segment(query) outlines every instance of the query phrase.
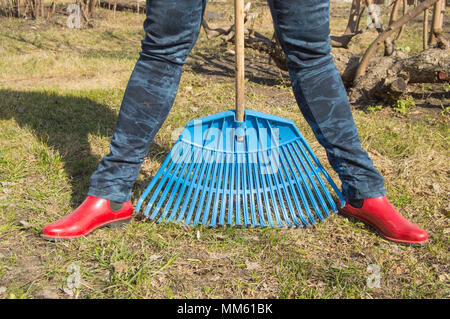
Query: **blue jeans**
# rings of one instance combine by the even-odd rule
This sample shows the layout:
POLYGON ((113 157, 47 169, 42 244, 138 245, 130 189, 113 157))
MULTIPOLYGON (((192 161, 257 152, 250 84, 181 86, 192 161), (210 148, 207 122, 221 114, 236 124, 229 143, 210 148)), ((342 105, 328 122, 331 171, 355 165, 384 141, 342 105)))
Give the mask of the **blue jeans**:
MULTIPOLYGON (((207 0, 147 0, 147 16, 144 23, 145 37, 142 41, 142 50, 126 89, 115 130, 110 145, 110 153, 104 157, 91 177, 88 195, 96 196, 114 201, 123 202, 131 199, 131 189, 139 173, 141 165, 156 134, 169 114, 177 92, 183 66, 198 37, 207 0)), ((342 182, 342 192, 346 198, 357 199, 385 196, 384 179, 375 168, 367 153, 362 149, 344 86, 332 58, 329 34, 329 0, 268 0, 274 23, 275 32, 285 53, 295 98, 303 115, 311 127, 320 144, 325 148, 330 164, 338 174, 342 182)))

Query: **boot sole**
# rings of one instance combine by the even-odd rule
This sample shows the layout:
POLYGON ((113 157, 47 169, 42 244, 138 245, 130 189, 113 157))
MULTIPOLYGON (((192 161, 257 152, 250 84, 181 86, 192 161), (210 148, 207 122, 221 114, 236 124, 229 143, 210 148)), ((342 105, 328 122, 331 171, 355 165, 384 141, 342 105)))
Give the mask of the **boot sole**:
POLYGON ((392 238, 385 235, 379 230, 374 226, 369 223, 369 222, 365 220, 346 213, 339 209, 339 212, 346 217, 354 220, 363 222, 364 224, 372 229, 384 239, 400 244, 407 246, 420 247, 426 245, 428 242, 428 240, 421 242, 402 241, 397 239, 392 238))
POLYGON ((129 218, 112 221, 107 222, 96 227, 92 229, 87 233, 83 235, 73 236, 58 237, 46 236, 42 234, 39 236, 45 240, 53 242, 66 241, 73 239, 79 238, 86 237, 96 230, 102 228, 106 227, 115 228, 119 228, 131 222, 132 217, 127 217, 129 218))

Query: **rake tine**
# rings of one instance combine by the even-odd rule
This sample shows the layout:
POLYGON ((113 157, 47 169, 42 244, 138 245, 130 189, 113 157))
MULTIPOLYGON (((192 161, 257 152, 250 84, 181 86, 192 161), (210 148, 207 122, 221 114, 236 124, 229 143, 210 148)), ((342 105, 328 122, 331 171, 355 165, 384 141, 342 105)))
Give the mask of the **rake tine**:
POLYGON ((149 218, 152 220, 157 216, 159 211, 162 206, 169 191, 170 190, 173 183, 177 177, 178 173, 181 168, 185 166, 185 159, 189 156, 190 152, 190 148, 185 147, 184 150, 185 150, 184 155, 182 159, 182 165, 180 164, 176 164, 172 174, 167 174, 166 177, 167 177, 171 176, 165 187, 164 191, 161 196, 152 213, 149 218))
POLYGON ((304 165, 302 160, 303 159, 298 157, 292 145, 288 146, 291 152, 291 156, 295 159, 297 159, 298 160, 294 160, 294 164, 302 177, 304 188, 313 207, 316 214, 320 221, 323 221, 324 219, 318 206, 316 200, 313 195, 308 184, 308 178, 304 171, 304 165), (300 164, 301 167, 299 167, 299 162, 300 164))
MULTIPOLYGON (((201 166, 201 170, 196 180, 195 185, 195 189, 194 194, 192 200, 185 199, 185 201, 189 206, 189 210, 184 222, 185 225, 189 225, 191 220, 194 209, 197 202, 197 198, 200 191, 203 188, 202 181, 204 181, 205 171, 208 168, 212 166, 209 163, 210 158, 212 152, 208 151, 207 152, 207 158, 206 160, 204 159, 201 166)), ((194 180, 193 182, 190 189, 193 190, 194 180)))
POLYGON ((291 161, 288 160, 288 163, 293 175, 295 176, 297 188, 300 195, 301 200, 305 209, 307 215, 312 225, 316 224, 317 223, 311 212, 308 202, 304 193, 302 185, 305 185, 305 189, 308 190, 307 186, 304 180, 304 178, 298 168, 296 162, 295 157, 293 157, 289 146, 286 146, 287 151, 289 152, 289 156, 291 159, 291 161), (296 168, 295 170, 291 163, 293 163, 296 168))
MULTIPOLYGON (((284 227, 280 217, 279 210, 276 199, 275 200, 274 185, 272 178, 274 174, 273 172, 264 174, 265 176, 265 180, 267 183, 267 185, 272 203, 272 205, 274 212, 275 217, 277 222, 277 226, 282 227, 284 227)), ((266 164, 267 163, 271 163, 266 155, 266 151, 262 152, 264 154, 263 156, 266 164)))
MULTIPOLYGON (((295 146, 295 143, 292 147, 292 148, 299 159, 300 164, 303 169, 304 173, 306 174, 307 178, 311 185, 313 190, 316 195, 319 202, 326 214, 328 213, 328 208, 324 201, 322 196, 311 174, 310 170, 306 164, 305 163, 305 154, 300 154, 298 150, 295 146)), ((322 221, 323 217, 324 218, 319 207, 316 202, 314 206, 316 213, 322 221)), ((310 169, 314 170, 314 166, 310 169)), ((307 190, 310 191, 310 188, 307 190)))
MULTIPOLYGON (((273 177, 274 173, 272 172, 269 174, 265 174, 266 180, 268 187, 271 200, 273 205, 275 216, 277 222, 277 226, 280 227, 284 227, 284 226, 281 219, 278 205, 276 199, 275 191, 273 190, 277 187, 276 186, 273 181, 273 177)), ((269 163, 268 157, 265 152, 263 152, 265 159, 266 157, 267 163, 269 163)))
POLYGON ((200 157, 202 152, 199 148, 195 146, 191 146, 194 151, 194 156, 191 157, 193 160, 190 164, 183 181, 182 186, 179 192, 178 191, 178 196, 171 214, 168 219, 168 221, 172 221, 173 219, 176 215, 178 211, 179 205, 180 205, 183 198, 183 194, 185 193, 186 188, 189 184, 189 179, 190 179, 192 175, 188 172, 192 172, 192 168, 195 168, 194 169, 198 166, 198 162, 199 158, 200 157))
POLYGON ((220 188, 220 181, 222 180, 223 172, 226 166, 224 165, 225 159, 224 153, 221 153, 221 160, 219 168, 219 176, 216 182, 216 188, 214 202, 213 208, 213 212, 211 218, 210 224, 211 228, 216 226, 216 222, 218 211, 219 196, 224 193, 223 192, 219 192, 220 188))
POLYGON ((139 212, 143 203, 145 199, 151 191, 154 186, 165 169, 169 163, 172 156, 177 150, 179 146, 180 145, 176 144, 175 145, 172 149, 169 154, 164 161, 160 169, 159 170, 138 200, 135 210, 137 212, 139 212))
MULTIPOLYGON (((223 163, 223 159, 222 152, 216 152, 217 155, 214 167, 213 175, 212 175, 208 192, 208 197, 206 201, 206 204, 202 220, 202 224, 207 224, 208 216, 213 194, 213 188, 216 184, 215 198, 219 197, 218 196, 218 191, 220 178, 216 180, 215 177, 216 176, 218 167, 219 167, 217 159, 218 157, 221 164, 219 170, 221 169, 223 163)), ((225 121, 222 119, 222 123, 219 136, 217 139, 217 149, 222 149, 223 143, 223 133, 225 129, 225 121)), ((216 213, 215 215, 213 211, 213 218, 215 219, 216 213)), ((217 213, 217 211, 214 212, 217 213)))
MULTIPOLYGON (((261 195, 260 179, 257 177, 261 175, 257 173, 259 173, 258 156, 254 152, 252 158, 253 160, 253 164, 252 164, 254 175, 254 180, 256 184, 257 190, 258 211, 261 227, 266 227, 267 225, 265 221, 263 207, 264 207, 262 202, 261 195)), ((269 222, 270 215, 268 215, 268 221, 272 226, 274 225, 269 222)), ((264 194, 263 193, 264 198, 264 202, 266 203, 266 199, 264 194)), ((265 209, 269 209, 271 208, 267 208, 265 209)))
MULTIPOLYGON (((208 196, 206 200, 205 210, 204 211, 202 219, 202 224, 206 225, 208 220, 210 207, 211 205, 213 194, 215 193, 216 198, 218 193, 213 191, 215 190, 213 189, 216 184, 218 184, 218 180, 215 179, 219 165, 216 160, 214 165, 214 169, 208 190, 208 196)), ((218 153, 217 156, 218 158, 222 156, 222 153, 218 153)))
POLYGON ((267 214, 267 223, 266 222, 264 211, 264 206, 270 213, 270 208, 267 202, 267 199, 265 194, 266 190, 263 186, 261 187, 262 183, 260 179, 261 176, 260 171, 259 159, 257 153, 253 153, 253 170, 254 174, 253 174, 257 189, 258 210, 259 216, 259 221, 262 227, 266 227, 268 223, 273 228, 272 217, 270 214, 267 214), (264 205, 262 204, 264 200, 264 205))
MULTIPOLYGON (((200 174, 199 176, 198 171, 204 167, 204 161, 202 160, 201 164, 199 163, 195 164, 195 169, 188 184, 187 192, 185 197, 184 198, 183 204, 180 210, 180 213, 176 221, 176 223, 177 223, 181 222, 184 218, 186 211, 187 207, 190 203, 191 194, 194 189, 195 182, 200 178, 200 174)), ((204 150, 200 150, 201 156, 201 158, 204 158, 204 150)))
MULTIPOLYGON (((208 184, 207 185, 208 181, 210 186, 213 182, 213 180, 210 174, 212 169, 216 166, 216 162, 217 152, 214 152, 213 156, 214 158, 214 164, 208 164, 207 172, 206 172, 204 181, 203 186, 200 186, 203 190, 199 201, 197 210, 194 219, 194 226, 197 225, 201 216, 201 212, 203 207, 204 200, 206 195, 206 191, 208 184)), ((210 192, 211 188, 211 187, 212 186, 208 187, 208 192, 210 192)))
MULTIPOLYGON (((274 227, 274 226, 270 204, 268 196, 268 188, 266 185, 265 171, 263 174, 262 170, 266 165, 264 160, 263 159, 263 164, 261 164, 261 157, 263 152, 258 152, 256 155, 258 163, 258 176, 259 176, 263 191, 263 198, 264 200, 267 219, 270 227, 274 227)), ((260 146, 262 141, 263 142, 262 138, 261 138, 259 130, 257 130, 257 139, 260 146)), ((257 118, 256 121, 257 127, 259 127, 259 124, 257 118)))
POLYGON ((247 161, 247 169, 248 175, 247 173, 248 179, 248 185, 250 185, 249 198, 250 196, 250 210, 252 225, 254 227, 259 226, 259 224, 257 220, 255 208, 255 202, 254 197, 256 192, 255 191, 254 185, 253 183, 252 166, 249 161, 251 160, 247 161))
MULTIPOLYGON (((268 194, 269 191, 267 186, 266 185, 266 174, 261 171, 261 163, 259 166, 260 175, 259 175, 261 179, 261 183, 263 190, 263 196, 265 204, 265 208, 267 212, 266 217, 267 215, 268 222, 270 226, 270 227, 274 227, 274 225, 271 213, 271 209, 269 201, 268 194)), ((260 163, 260 157, 258 153, 258 160, 260 163)))
MULTIPOLYGON (((287 180, 289 183, 288 189, 290 189, 290 191, 293 197, 294 201, 294 203, 299 213, 299 215, 301 222, 307 226, 309 225, 308 221, 305 219, 303 215, 301 206, 298 200, 298 197, 293 184, 292 179, 286 167, 289 167, 286 162, 286 156, 284 146, 281 150, 280 158, 282 159, 283 163, 281 166, 283 170, 287 180)), ((293 219, 294 223, 298 225, 299 226, 303 226, 302 225, 298 220, 296 216, 293 208, 292 208, 289 195, 286 195, 287 198, 289 198, 290 208, 291 218, 293 219)))
POLYGON ((318 159, 314 154, 311 148, 306 142, 302 140, 302 144, 304 145, 311 157, 314 161, 316 165, 324 176, 334 191, 338 196, 340 201, 341 201, 341 206, 342 208, 345 204, 345 199, 343 195, 334 182, 328 173, 318 159))
MULTIPOLYGON (((336 211, 336 207, 334 202, 331 197, 322 180, 318 173, 316 168, 312 162, 311 162, 310 158, 300 142, 298 140, 296 144, 297 144, 299 148, 306 160, 311 170, 323 192, 327 200, 330 205, 332 210, 336 211)), ((320 200, 323 207, 324 207, 326 216, 330 215, 329 214, 328 211, 328 207, 322 197, 319 197, 319 201, 320 200)), ((318 188, 317 191, 320 195, 321 193, 318 188)))
POLYGON ((242 167, 241 173, 242 172, 241 180, 243 185, 242 189, 243 197, 243 206, 244 226, 248 228, 250 221, 249 223, 248 206, 248 197, 249 195, 247 191, 247 182, 246 175, 247 177, 246 167, 247 159, 246 154, 242 154, 243 162, 241 165, 242 167))
MULTIPOLYGON (((288 227, 292 227, 292 223, 289 219, 281 192, 280 187, 276 187, 276 193, 278 197, 278 201, 281 205, 281 209, 285 222, 288 227)), ((272 155, 274 151, 276 152, 277 159, 271 159, 275 162, 279 163, 280 157, 280 151, 278 145, 278 136, 276 136, 269 121, 266 122, 270 132, 269 135, 274 142, 277 146, 276 151, 272 150, 272 155)), ((271 175, 273 175, 273 180, 275 185, 280 185, 285 188, 284 180, 281 184, 282 179, 280 175, 280 169, 278 164, 277 166, 276 173, 271 175), (280 179, 277 178, 280 177, 280 179)), ((288 199, 288 196, 285 192, 285 194, 288 199)))
POLYGON ((233 156, 232 155, 232 154, 226 153, 226 161, 224 166, 225 174, 225 178, 223 182, 222 189, 222 197, 221 208, 219 218, 219 223, 218 221, 219 226, 223 226, 225 221, 225 212, 226 206, 228 185, 229 172, 231 169, 231 165, 226 165, 232 161, 229 161, 229 157, 233 156))
POLYGON ((172 172, 174 166, 178 165, 177 162, 179 158, 179 154, 184 152, 183 151, 185 150, 184 145, 179 148, 180 152, 175 153, 177 157, 176 160, 172 160, 169 165, 167 169, 162 176, 157 187, 155 191, 151 197, 147 206, 144 212, 144 217, 148 217, 150 211, 157 197, 169 176, 171 175, 170 172, 172 172))
MULTIPOLYGON (((293 226, 286 211, 286 208, 284 203, 284 199, 282 193, 283 190, 289 209, 290 213, 293 210, 292 203, 289 196, 286 185, 286 181, 284 180, 279 168, 276 175, 274 175, 275 183, 279 185, 281 185, 282 189, 279 188, 281 187, 277 187, 277 192, 280 204, 282 208, 283 216, 287 225, 287 226, 292 227, 294 227, 293 226)), ((298 221, 296 221, 293 217, 293 222, 297 225, 298 225, 298 221)))
MULTIPOLYGON (((269 191, 271 201, 272 201, 273 205, 272 205, 274 212, 278 227, 284 227, 284 226, 280 218, 279 210, 278 207, 273 190, 274 187, 273 187, 271 175, 273 174, 271 166, 269 169, 271 171, 265 174, 264 173, 263 184, 265 186, 267 182, 267 187, 269 191)), ((266 150, 260 152, 262 155, 265 167, 266 167, 271 164, 271 162, 266 154, 270 151, 269 150, 268 146, 264 145, 266 148, 266 150)), ((263 139, 261 137, 260 143, 264 143, 263 139)), ((258 124, 258 119, 257 122, 258 124)))
POLYGON ((237 155, 238 162, 237 160, 237 181, 236 185, 237 187, 236 208, 236 220, 235 222, 236 226, 242 226, 242 218, 243 216, 244 222, 244 227, 248 227, 249 222, 248 218, 247 199, 246 187, 245 170, 245 154, 239 152, 237 155), (241 202, 242 204, 242 215, 241 214, 241 202), (241 200, 242 197, 242 202, 241 200))
POLYGON ((235 178, 235 166, 236 162, 234 154, 231 155, 232 159, 231 167, 232 171, 231 176, 231 181, 229 185, 229 199, 228 206, 229 204, 228 211, 227 224, 228 226, 232 226, 233 222, 233 209, 234 199, 233 201, 234 196, 235 178))
POLYGON ((249 145, 249 137, 247 134, 246 139, 246 151, 248 155, 247 166, 247 170, 248 174, 246 174, 248 178, 248 184, 250 188, 249 192, 250 202, 250 209, 252 224, 253 227, 255 227, 260 224, 258 224, 255 210, 255 205, 254 196, 255 191, 253 183, 252 168, 251 161, 252 163, 252 153, 250 153, 248 145, 249 145))
POLYGON ((240 153, 236 154, 236 176, 235 191, 236 200, 235 219, 235 225, 238 227, 242 226, 241 221, 241 207, 240 203, 241 195, 241 172, 240 157, 240 153))
MULTIPOLYGON (((206 179, 202 187, 203 191, 201 197, 199 201, 197 210, 194 219, 194 226, 198 224, 200 219, 206 194, 208 191, 208 196, 203 218, 202 220, 205 220, 205 224, 209 214, 209 207, 212 196, 212 189, 214 185, 215 181, 216 172, 217 166, 217 159, 220 155, 218 151, 213 151, 213 164, 212 168, 210 163, 208 169, 206 175, 205 174, 206 179), (211 169, 213 169, 213 175, 210 175, 211 169)), ((215 146, 215 150, 220 149, 223 140, 222 135, 225 128, 224 126, 225 122, 223 120, 221 127, 217 134, 215 146)), ((215 121, 214 128, 219 128, 219 121, 215 121)))
MULTIPOLYGON (((216 160, 218 152, 209 151, 208 154, 209 154, 207 162, 206 171, 205 175, 203 170, 200 174, 199 179, 202 178, 203 183, 199 184, 194 195, 194 199, 191 203, 191 207, 190 212, 186 220, 186 224, 189 224, 192 216, 193 210, 195 207, 196 200, 200 190, 203 190, 199 200, 197 210, 193 222, 194 226, 197 225, 201 216, 201 210, 202 210, 208 184, 212 184, 213 180, 210 174, 213 167, 216 166, 216 160), (212 160, 211 158, 212 155, 212 160)), ((218 137, 216 145, 221 141, 218 137)))
MULTIPOLYGON (((164 208, 163 212, 159 218, 157 222, 161 222, 167 215, 174 199, 179 186, 180 186, 181 182, 181 178, 186 172, 187 166, 188 168, 188 163, 191 163, 191 161, 186 161, 188 157, 184 158, 184 162, 179 172, 177 181, 174 186, 172 190, 171 194, 164 208)), ((192 159, 193 151, 193 146, 189 147, 189 154, 192 159)), ((169 190, 169 188, 166 188, 165 192, 169 190)))
POLYGON ((178 218, 175 223, 181 222, 183 219, 185 211, 188 205, 190 206, 187 218, 186 217, 185 224, 187 225, 189 224, 198 194, 199 190, 200 190, 199 186, 203 177, 205 166, 205 151, 208 157, 207 163, 209 159, 211 152, 210 150, 205 150, 204 148, 206 141, 208 141, 210 137, 212 129, 211 129, 214 123, 212 121, 206 131, 206 135, 203 138, 203 143, 201 151, 200 149, 201 155, 201 159, 202 159, 200 167, 197 163, 194 173, 192 174, 192 178, 189 186, 187 196, 186 196, 178 218), (197 188, 194 194, 194 199, 191 201, 189 200, 194 187, 194 184, 197 188), (201 169, 201 173, 197 175, 199 167, 201 169))
POLYGON ((242 216, 244 220, 244 226, 247 227, 248 223, 248 215, 246 203, 246 188, 245 179, 243 175, 244 171, 243 170, 243 164, 245 161, 245 157, 241 154, 237 154, 238 161, 237 164, 237 174, 238 179, 236 185, 237 189, 236 208, 236 219, 235 224, 238 226, 242 226, 242 216), (240 203, 243 203, 242 210, 240 203), (241 202, 241 198, 243 199, 241 202))

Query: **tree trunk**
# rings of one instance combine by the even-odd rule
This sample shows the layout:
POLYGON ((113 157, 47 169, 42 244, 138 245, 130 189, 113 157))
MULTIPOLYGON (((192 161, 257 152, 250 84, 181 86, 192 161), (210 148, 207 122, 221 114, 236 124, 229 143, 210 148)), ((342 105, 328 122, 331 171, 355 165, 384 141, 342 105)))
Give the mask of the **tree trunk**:
POLYGON ((415 55, 408 55, 407 53, 396 51, 392 56, 386 57, 378 57, 373 59, 364 77, 355 82, 350 94, 352 102, 359 99, 377 99, 382 100, 386 99, 395 101, 407 92, 407 84, 416 83, 437 83, 450 81, 450 55, 448 51, 434 48, 419 53, 415 55))
POLYGON ((344 35, 354 34, 357 32, 359 24, 360 19, 361 7, 361 1, 359 0, 353 0, 352 3, 351 7, 348 21, 346 29, 344 33, 344 35))
POLYGON ((355 79, 357 79, 364 75, 368 64, 370 59, 375 53, 379 45, 385 41, 389 37, 398 29, 409 21, 414 18, 426 9, 430 7, 434 4, 440 0, 425 0, 417 7, 411 10, 400 19, 395 22, 384 32, 379 34, 379 35, 366 51, 363 57, 355 75, 355 79))
MULTIPOLYGON (((115 10, 120 11, 131 11, 139 13, 145 13, 146 9, 145 0, 138 0, 130 2, 122 1, 115 1, 114 4, 115 10)), ((100 2, 99 0, 99 6, 104 8, 111 9, 111 5, 110 1, 101 0, 100 2)))
POLYGON ((443 26, 445 6, 446 5, 445 0, 439 0, 434 6, 433 11, 433 15, 431 28, 429 44, 431 45, 436 44, 441 48, 448 49, 449 45, 447 40, 443 36, 443 26))
POLYGON ((97 0, 90 0, 89 5, 89 16, 92 18, 93 17, 95 13, 95 9, 97 0))

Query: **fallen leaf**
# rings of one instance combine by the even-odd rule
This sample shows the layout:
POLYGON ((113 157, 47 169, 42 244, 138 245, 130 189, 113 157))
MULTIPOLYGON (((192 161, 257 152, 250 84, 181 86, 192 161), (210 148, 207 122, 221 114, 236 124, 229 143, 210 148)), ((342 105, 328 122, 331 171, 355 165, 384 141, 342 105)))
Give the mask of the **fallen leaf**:
MULTIPOLYGON (((59 298, 57 293, 53 291, 48 289, 45 289, 43 290, 37 294, 37 297, 40 299, 59 299, 59 298)), ((72 290, 70 293, 71 297, 72 295, 72 290)))
POLYGON ((22 220, 18 222, 20 223, 19 224, 23 227, 21 228, 27 229, 32 227, 31 224, 26 221, 22 220))
POLYGON ((261 268, 259 264, 255 262, 252 262, 246 261, 246 269, 250 271, 255 270, 257 270, 261 268))
POLYGON ((17 183, 11 182, 9 182, 4 181, 0 182, 0 183, 3 187, 8 186, 12 186, 16 184, 17 183))
POLYGON ((436 193, 440 193, 441 192, 441 188, 439 184, 434 183, 433 185, 432 183, 432 187, 433 189, 436 193))
POLYGON ((158 259, 161 258, 161 255, 155 255, 157 254, 153 255, 152 255, 148 257, 148 261, 153 261, 158 259))
POLYGON ((127 265, 123 259, 112 264, 113 269, 115 273, 119 274, 123 272, 126 272, 127 268, 128 268, 127 265))

